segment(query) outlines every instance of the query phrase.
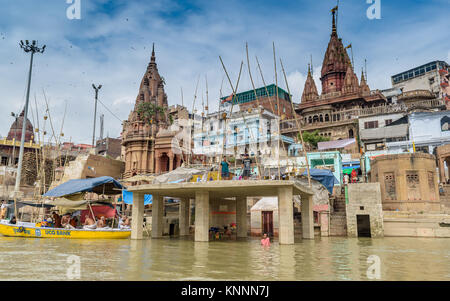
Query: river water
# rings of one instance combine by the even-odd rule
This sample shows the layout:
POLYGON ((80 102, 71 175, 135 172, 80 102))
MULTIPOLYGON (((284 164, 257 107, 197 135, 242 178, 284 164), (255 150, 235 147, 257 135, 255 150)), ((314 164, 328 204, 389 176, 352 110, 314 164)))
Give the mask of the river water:
POLYGON ((367 263, 367 259, 371 254, 380 258, 380 280, 450 280, 450 239, 426 238, 381 238, 377 239, 359 238, 321 237, 314 240, 300 240, 293 245, 280 245, 275 241, 269 249, 261 247, 258 239, 248 239, 244 241, 224 241, 205 243, 197 243, 189 239, 171 238, 136 240, 81 240, 14 238, 0 237, 0 280, 68 280, 67 271, 75 263, 67 259, 72 255, 79 256, 80 280, 368 280, 367 271, 371 263, 367 263))

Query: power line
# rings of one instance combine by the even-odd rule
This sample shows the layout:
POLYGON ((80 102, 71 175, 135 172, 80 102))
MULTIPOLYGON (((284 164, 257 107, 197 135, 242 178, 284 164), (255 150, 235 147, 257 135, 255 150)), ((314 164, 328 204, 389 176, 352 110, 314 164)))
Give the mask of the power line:
POLYGON ((107 111, 117 119, 121 122, 123 122, 123 119, 120 118, 116 115, 104 104, 102 102, 99 98, 98 100, 107 111))

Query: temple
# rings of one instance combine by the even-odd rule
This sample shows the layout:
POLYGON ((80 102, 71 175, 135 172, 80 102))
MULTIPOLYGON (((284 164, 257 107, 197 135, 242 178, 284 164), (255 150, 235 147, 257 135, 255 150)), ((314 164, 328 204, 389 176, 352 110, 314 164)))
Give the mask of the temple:
POLYGON ((159 74, 156 62, 154 47, 153 45, 151 60, 143 77, 140 86, 133 111, 129 114, 129 118, 123 123, 122 144, 125 150, 125 169, 124 176, 125 178, 137 175, 160 173, 170 171, 180 166, 185 159, 185 154, 182 152, 175 154, 173 145, 175 136, 180 132, 180 127, 173 125, 173 119, 170 117, 167 96, 164 90, 164 79, 159 74))
MULTIPOLYGON (((380 91, 371 91, 367 83, 363 73, 359 81, 354 71, 354 67, 342 42, 338 35, 336 26, 335 9, 332 12, 332 28, 331 37, 323 60, 320 79, 322 90, 320 96, 311 72, 311 67, 308 67, 308 73, 301 99, 301 103, 297 105, 296 111, 301 117, 302 129, 306 131, 319 131, 319 135, 324 136, 332 140, 338 140, 355 138, 358 131, 357 122, 357 115, 348 116, 340 113, 355 109, 359 109, 370 108, 385 104, 386 100, 380 91)), ((295 131, 295 128, 287 129, 283 132, 295 131)))

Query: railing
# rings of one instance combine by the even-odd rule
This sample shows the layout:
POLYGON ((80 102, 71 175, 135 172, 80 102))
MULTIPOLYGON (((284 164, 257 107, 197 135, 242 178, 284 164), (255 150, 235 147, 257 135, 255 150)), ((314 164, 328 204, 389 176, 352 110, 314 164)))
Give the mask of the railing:
MULTIPOLYGON (((315 121, 311 123, 305 121, 304 116, 303 118, 299 118, 302 129, 314 128, 318 125, 339 124, 350 120, 373 115, 377 115, 395 113, 406 113, 410 110, 416 108, 438 108, 446 105, 444 99, 427 99, 429 100, 424 100, 419 103, 407 103, 388 105, 384 105, 368 108, 358 108, 333 112, 330 115, 328 120, 326 122, 324 116, 322 116, 322 121, 315 121)), ((281 132, 284 133, 298 131, 295 119, 290 119, 281 121, 281 132)))

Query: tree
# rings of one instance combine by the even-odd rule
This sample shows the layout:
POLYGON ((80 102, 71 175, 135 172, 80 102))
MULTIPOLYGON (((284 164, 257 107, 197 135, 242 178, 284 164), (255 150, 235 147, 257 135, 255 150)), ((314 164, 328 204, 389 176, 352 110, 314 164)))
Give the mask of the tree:
POLYGON ((158 113, 165 113, 165 108, 157 105, 153 103, 143 102, 138 105, 137 110, 138 114, 140 114, 140 116, 144 118, 144 119, 147 123, 151 124, 153 123, 153 119, 157 116, 158 113))
MULTIPOLYGON (((319 130, 314 130, 316 131, 310 132, 306 131, 302 134, 304 142, 309 144, 310 145, 315 148, 317 148, 318 142, 328 141, 331 139, 328 137, 320 136, 319 134, 319 130)), ((297 137, 300 139, 300 136, 297 137)))

